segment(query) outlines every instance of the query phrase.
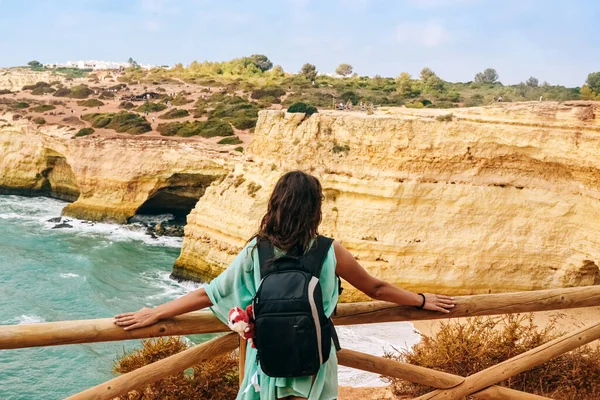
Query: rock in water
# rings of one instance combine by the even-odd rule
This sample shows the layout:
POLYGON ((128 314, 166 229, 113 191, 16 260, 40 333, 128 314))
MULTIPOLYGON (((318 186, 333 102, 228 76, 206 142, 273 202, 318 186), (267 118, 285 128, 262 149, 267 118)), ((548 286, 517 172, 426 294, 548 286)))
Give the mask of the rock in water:
POLYGON ((69 228, 73 228, 73 226, 65 222, 58 224, 52 227, 51 229, 69 228))
POLYGON ((60 223, 62 218, 63 217, 56 217, 52 218, 46 221, 47 222, 56 223, 60 223))

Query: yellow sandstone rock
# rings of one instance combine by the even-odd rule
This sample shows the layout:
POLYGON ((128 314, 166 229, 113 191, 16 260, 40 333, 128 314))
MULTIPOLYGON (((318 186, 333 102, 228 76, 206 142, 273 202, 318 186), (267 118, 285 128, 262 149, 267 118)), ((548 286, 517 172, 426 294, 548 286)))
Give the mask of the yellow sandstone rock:
MULTIPOLYGON (((381 278, 413 290, 459 294, 541 289, 554 287, 599 284, 600 232, 600 122, 588 116, 598 114, 599 106, 592 103, 521 103, 469 109, 440 110, 384 109, 373 115, 324 111, 309 117, 277 111, 262 111, 249 152, 253 160, 239 166, 220 183, 212 185, 189 216, 182 252, 175 266, 175 275, 208 280, 220 273, 256 230, 274 183, 283 172, 294 169, 310 170, 321 179, 326 194, 321 232, 339 239, 370 272, 381 278)), ((356 291, 346 290, 345 300, 364 299, 356 291)))
POLYGON ((77 218, 124 223, 148 200, 160 193, 165 201, 181 198, 198 199, 211 182, 227 173, 223 156, 202 143, 186 143, 156 139, 124 138, 73 138, 73 133, 56 127, 47 127, 35 130, 25 122, 17 121, 0 127, 0 192, 30 195, 42 194, 74 201, 65 208, 63 214, 77 218))
POLYGON ((0 69, 0 90, 5 89, 13 91, 20 91, 25 85, 33 85, 39 82, 44 82, 49 83, 54 81, 65 82, 67 78, 63 75, 57 74, 51 71, 32 71, 27 68, 11 68, 9 69, 0 69))

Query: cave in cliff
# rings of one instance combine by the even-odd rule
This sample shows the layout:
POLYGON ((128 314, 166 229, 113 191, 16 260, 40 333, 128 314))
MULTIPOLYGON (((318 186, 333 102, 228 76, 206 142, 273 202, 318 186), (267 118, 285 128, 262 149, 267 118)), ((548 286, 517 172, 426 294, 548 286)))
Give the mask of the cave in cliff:
POLYGON ((80 196, 80 191, 78 186, 72 169, 63 155, 51 150, 46 150, 45 159, 46 162, 45 169, 40 172, 38 177, 40 184, 39 192, 43 195, 50 197, 72 202, 76 200, 80 196))
POLYGON ((217 177, 197 174, 175 174, 165 182, 164 186, 153 193, 142 205, 137 211, 135 215, 152 215, 171 214, 182 221, 192 211, 199 199, 203 196, 206 189, 217 177))

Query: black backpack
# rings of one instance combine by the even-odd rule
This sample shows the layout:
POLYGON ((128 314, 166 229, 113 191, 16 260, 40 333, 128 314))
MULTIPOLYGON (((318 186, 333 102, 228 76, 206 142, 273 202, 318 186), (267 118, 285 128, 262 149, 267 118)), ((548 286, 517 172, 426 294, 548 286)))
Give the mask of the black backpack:
POLYGON ((329 359, 332 338, 338 351, 339 345, 332 321, 324 315, 322 293, 319 278, 325 257, 334 240, 319 235, 310 250, 303 256, 295 257, 286 255, 275 259, 273 245, 267 240, 259 240, 258 247, 261 275, 261 283, 253 300, 253 309, 255 321, 255 329, 254 344, 257 349, 257 362, 260 361, 262 371, 267 375, 273 377, 298 377, 315 375, 319 370, 320 366, 329 359))

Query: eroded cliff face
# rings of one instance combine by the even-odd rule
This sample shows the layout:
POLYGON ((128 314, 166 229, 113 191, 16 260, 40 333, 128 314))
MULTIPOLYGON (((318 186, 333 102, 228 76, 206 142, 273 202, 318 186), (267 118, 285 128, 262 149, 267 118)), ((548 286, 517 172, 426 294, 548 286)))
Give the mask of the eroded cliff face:
POLYGON ((0 69, 0 90, 5 89, 13 91, 20 91, 24 85, 33 85, 38 82, 45 82, 49 83, 54 81, 65 82, 66 80, 65 76, 49 71, 32 71, 26 68, 13 68, 9 69, 0 69))
MULTIPOLYGON (((210 186, 189 217, 183 248, 174 270, 176 276, 208 280, 219 274, 256 230, 274 183, 283 172, 294 169, 309 170, 321 179, 326 196, 321 232, 336 238, 351 251, 365 268, 378 277, 413 290, 459 294, 541 289, 554 287, 599 284, 600 236, 600 124, 595 116, 600 110, 598 105, 591 103, 524 103, 471 109, 439 110, 385 109, 369 116, 357 113, 323 112, 309 117, 277 111, 261 112, 253 142, 248 150, 254 161, 241 164, 221 182, 210 186)), ((345 290, 345 300, 365 299, 354 290, 345 290)))
POLYGON ((126 138, 72 138, 72 132, 56 127, 34 128, 25 121, 10 122, 10 117, 4 116, 0 123, 0 193, 11 193, 29 195, 46 195, 73 201, 63 211, 64 215, 90 220, 124 223, 149 202, 151 210, 158 211, 162 208, 177 211, 177 207, 185 205, 191 209, 211 182, 227 173, 224 156, 200 143, 186 143, 152 139, 126 138))

